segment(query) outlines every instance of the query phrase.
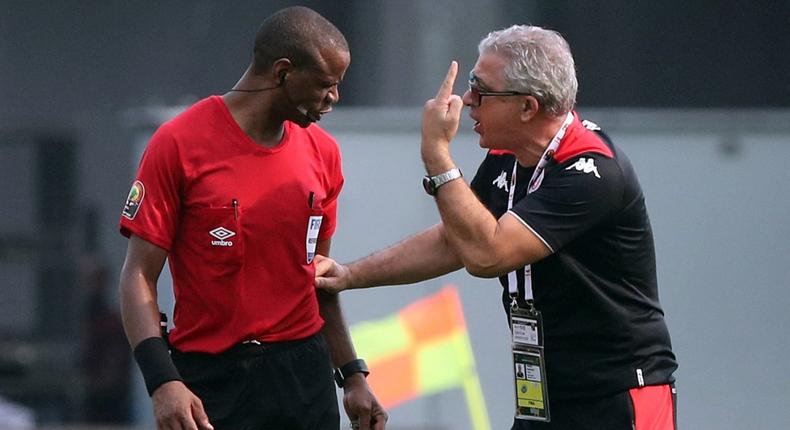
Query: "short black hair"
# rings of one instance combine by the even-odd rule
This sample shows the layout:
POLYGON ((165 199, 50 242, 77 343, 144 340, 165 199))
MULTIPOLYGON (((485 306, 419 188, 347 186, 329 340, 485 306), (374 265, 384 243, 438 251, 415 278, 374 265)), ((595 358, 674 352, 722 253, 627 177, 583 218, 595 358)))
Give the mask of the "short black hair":
POLYGON ((308 67, 315 64, 321 48, 332 48, 338 51, 349 52, 348 44, 342 33, 329 21, 313 10, 306 7, 297 6, 283 9, 266 18, 256 34, 253 63, 253 72, 259 74, 269 70, 275 61, 281 58, 288 58, 297 67, 308 67))

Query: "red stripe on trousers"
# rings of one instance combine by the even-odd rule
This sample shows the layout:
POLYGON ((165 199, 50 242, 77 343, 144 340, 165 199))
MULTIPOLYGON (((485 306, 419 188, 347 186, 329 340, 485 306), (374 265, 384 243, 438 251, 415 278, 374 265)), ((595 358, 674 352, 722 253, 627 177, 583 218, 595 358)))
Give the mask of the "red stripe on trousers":
POLYGON ((658 386, 648 386, 629 390, 634 409, 635 419, 635 430, 675 430, 674 421, 674 409, 671 388, 668 384, 658 386))

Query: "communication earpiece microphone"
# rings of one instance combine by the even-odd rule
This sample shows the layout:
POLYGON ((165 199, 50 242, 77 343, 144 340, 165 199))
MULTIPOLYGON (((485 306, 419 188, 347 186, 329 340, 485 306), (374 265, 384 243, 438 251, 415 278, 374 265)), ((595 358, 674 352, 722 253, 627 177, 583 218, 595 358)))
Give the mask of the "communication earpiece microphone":
POLYGON ((309 120, 312 122, 316 122, 320 121, 321 117, 320 116, 308 111, 307 108, 302 105, 297 105, 296 109, 309 120))
POLYGON ((232 88, 228 91, 234 92, 254 93, 273 90, 278 88, 284 85, 285 83, 287 73, 283 71, 279 73, 278 80, 276 85, 262 88, 247 89, 239 88, 232 88))
MULTIPOLYGON (((311 122, 315 122, 320 121, 321 117, 318 115, 309 111, 306 107, 300 104, 295 107, 298 112, 304 116, 311 122)), ((278 82, 278 87, 284 85, 286 80, 287 74, 286 72, 280 72, 278 82)), ((287 88, 285 89, 286 95, 290 100, 287 89, 287 88)))

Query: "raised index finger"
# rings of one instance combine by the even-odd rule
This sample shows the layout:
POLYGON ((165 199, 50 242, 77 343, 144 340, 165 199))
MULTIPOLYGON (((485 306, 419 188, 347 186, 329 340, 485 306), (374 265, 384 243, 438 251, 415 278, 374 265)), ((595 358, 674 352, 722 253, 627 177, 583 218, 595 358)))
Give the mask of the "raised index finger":
POLYGON ((452 93, 454 82, 455 81, 458 69, 458 64, 456 61, 452 61, 448 70, 447 74, 438 91, 436 96, 436 100, 447 101, 452 93))

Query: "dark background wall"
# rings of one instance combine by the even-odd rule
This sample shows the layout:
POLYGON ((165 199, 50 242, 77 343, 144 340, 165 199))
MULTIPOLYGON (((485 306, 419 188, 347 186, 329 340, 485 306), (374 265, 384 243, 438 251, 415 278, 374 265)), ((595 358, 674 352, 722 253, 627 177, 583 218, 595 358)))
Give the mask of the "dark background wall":
POLYGON ((578 2, 562 0, 553 2, 540 2, 544 21, 556 26, 569 40, 576 57, 582 88, 579 99, 580 104, 597 106, 725 108, 746 107, 777 107, 790 105, 790 17, 790 2, 785 0, 773 1, 613 1, 578 2))
MULTIPOLYGON (((557 29, 569 39, 577 60, 581 84, 580 106, 708 107, 790 106, 790 1, 770 1, 536 1, 347 1, 301 1, 329 17, 347 34, 354 61, 342 88, 345 105, 420 105, 426 97, 422 83, 437 81, 430 64, 445 65, 452 57, 466 60, 461 67, 468 71, 475 57, 477 41, 488 31, 514 23, 535 23, 557 29)), ((76 110, 125 108, 150 103, 172 103, 225 90, 233 85, 247 63, 255 30, 265 15, 294 2, 280 1, 73 1, 0 1, 0 96, 5 103, 0 112, 0 124, 19 118, 51 121, 76 110)))

